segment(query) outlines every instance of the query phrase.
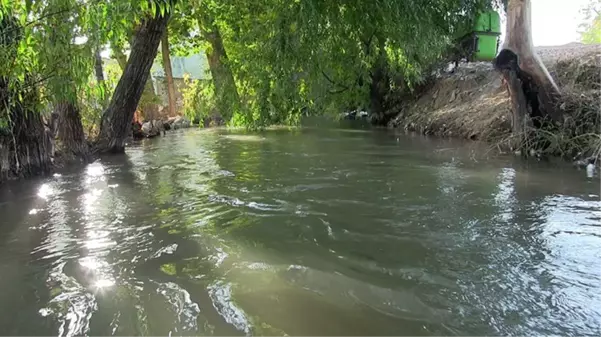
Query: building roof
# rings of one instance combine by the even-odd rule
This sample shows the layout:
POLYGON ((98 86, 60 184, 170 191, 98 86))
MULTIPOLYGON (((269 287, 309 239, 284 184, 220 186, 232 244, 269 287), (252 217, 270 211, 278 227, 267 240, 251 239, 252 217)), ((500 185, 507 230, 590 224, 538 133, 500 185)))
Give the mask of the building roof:
MULTIPOLYGON (((184 74, 188 74, 191 79, 210 79, 209 65, 205 53, 200 53, 183 57, 177 56, 171 56, 171 63, 173 78, 184 78, 184 74)), ((161 62, 155 61, 151 69, 151 77, 165 77, 164 70, 161 62)))

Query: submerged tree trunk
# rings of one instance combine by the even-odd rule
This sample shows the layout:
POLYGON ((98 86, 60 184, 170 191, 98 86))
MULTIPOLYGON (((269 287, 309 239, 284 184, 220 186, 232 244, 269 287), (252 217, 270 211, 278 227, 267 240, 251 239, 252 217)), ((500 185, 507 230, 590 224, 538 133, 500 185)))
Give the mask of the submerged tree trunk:
POLYGON ((528 123, 523 122, 530 117, 538 120, 547 119, 560 122, 562 116, 556 105, 560 92, 543 63, 535 52, 532 40, 531 21, 531 0, 509 0, 507 6, 507 21, 505 42, 501 51, 495 60, 495 68, 502 73, 504 78, 508 85, 512 102, 513 118, 513 132, 517 137, 517 142, 521 143, 524 139, 528 123))
POLYGON ((66 101, 55 104, 55 110, 58 116, 58 124, 57 137, 61 145, 61 154, 70 160, 75 159, 80 159, 84 161, 88 161, 90 153, 88 145, 85 136, 78 107, 74 104, 66 101))
POLYGON ((133 117, 148 78, 151 66, 157 53, 158 45, 167 25, 169 15, 167 12, 164 16, 158 15, 153 18, 147 18, 136 32, 131 52, 124 71, 118 83, 109 105, 103 116, 97 149, 101 152, 111 152, 116 153, 123 152, 126 140, 130 132, 133 117))
POLYGON ((201 27, 209 27, 209 29, 203 30, 203 36, 206 41, 210 43, 211 47, 206 52, 214 86, 216 100, 219 112, 224 119, 228 120, 232 117, 234 112, 238 109, 239 103, 239 96, 233 74, 229 65, 227 55, 220 32, 218 28, 210 17, 206 16, 199 23, 201 27))
POLYGON ((35 105, 31 104, 39 99, 35 88, 30 88, 21 93, 23 99, 17 99, 15 93, 9 93, 7 80, 0 79, 0 102, 2 109, 1 113, 8 118, 8 124, 0 130, 0 182, 10 178, 24 177, 37 175, 50 172, 53 166, 52 161, 53 150, 52 133, 44 124, 41 113, 30 109, 35 105))
POLYGON ((171 64, 169 46, 168 30, 167 28, 161 42, 163 65, 167 82, 168 91, 169 111, 169 116, 176 116, 176 95, 171 64))

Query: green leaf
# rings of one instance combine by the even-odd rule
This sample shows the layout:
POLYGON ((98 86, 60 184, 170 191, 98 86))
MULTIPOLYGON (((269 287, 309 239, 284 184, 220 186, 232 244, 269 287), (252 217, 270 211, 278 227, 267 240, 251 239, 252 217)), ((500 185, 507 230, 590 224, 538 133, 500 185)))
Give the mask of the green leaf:
POLYGON ((150 1, 151 15, 155 16, 156 14, 156 3, 152 0, 150 1))

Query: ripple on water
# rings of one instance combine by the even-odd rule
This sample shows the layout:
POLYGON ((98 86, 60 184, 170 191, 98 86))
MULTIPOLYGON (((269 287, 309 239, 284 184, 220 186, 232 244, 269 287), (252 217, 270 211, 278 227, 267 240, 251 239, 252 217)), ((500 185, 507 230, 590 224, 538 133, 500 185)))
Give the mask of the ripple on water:
POLYGON ((189 293, 177 284, 172 282, 168 282, 166 283, 160 283, 156 291, 160 294, 163 295, 174 311, 178 324, 183 331, 178 332, 197 332, 198 330, 197 321, 200 310, 198 304, 192 301, 189 293))
POLYGON ((90 330, 90 321, 93 314, 97 309, 96 299, 93 293, 84 288, 76 279, 65 274, 64 269, 67 262, 63 262, 54 267, 50 273, 48 278, 47 283, 50 288, 50 294, 54 296, 49 300, 47 307, 40 309, 40 315, 54 317, 58 323, 58 336, 68 336, 87 335, 90 330))
POLYGON ((414 148, 381 134, 369 133, 349 139, 335 135, 303 137, 285 133, 260 137, 191 131, 175 133, 128 148, 126 156, 108 157, 66 175, 50 177, 30 187, 26 196, 0 201, 8 232, 0 240, 0 266, 4 267, 0 283, 9 300, 1 304, 0 323, 16 334, 29 332, 29 326, 38 326, 37 332, 67 336, 105 334, 136 335, 261 334, 261 327, 272 325, 293 334, 361 334, 595 335, 601 322, 601 271, 596 267, 601 259, 601 207, 594 189, 563 173, 542 178, 543 170, 526 175, 508 163, 470 166, 445 150, 432 159, 431 148, 414 148), (19 322, 21 311, 34 313, 36 319, 19 322), (44 325, 55 322, 56 331, 44 325))
POLYGON ((208 287, 209 295, 212 301, 214 307, 217 311, 228 323, 233 325, 238 330, 250 335, 251 331, 251 325, 243 310, 237 307, 232 298, 232 285, 223 281, 218 281, 208 287))

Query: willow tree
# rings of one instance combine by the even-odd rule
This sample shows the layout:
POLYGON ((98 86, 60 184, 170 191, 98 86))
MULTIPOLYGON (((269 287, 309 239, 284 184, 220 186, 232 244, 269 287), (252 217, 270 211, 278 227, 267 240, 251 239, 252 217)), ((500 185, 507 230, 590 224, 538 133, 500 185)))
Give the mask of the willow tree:
POLYGON ((234 77, 229 63, 229 59, 225 48, 223 38, 219 27, 216 23, 214 18, 209 10, 205 10, 201 12, 198 22, 204 40, 208 42, 209 46, 206 50, 206 54, 208 61, 214 87, 214 92, 220 112, 223 117, 229 119, 238 111, 239 96, 234 77))
POLYGON ((44 19, 46 22, 44 34, 48 40, 43 49, 37 52, 41 62, 50 62, 53 69, 53 75, 45 84, 49 94, 48 99, 54 108, 54 112, 58 117, 56 134, 59 142, 61 155, 69 160, 78 159, 88 160, 90 153, 83 128, 78 101, 78 91, 87 84, 94 62, 94 48, 84 44, 75 44, 76 31, 83 28, 79 23, 86 20, 81 16, 86 14, 75 0, 49 0, 44 3, 43 11, 52 11, 59 14, 49 16, 44 19))
POLYGON ((52 153, 53 149, 51 135, 43 123, 40 104, 39 83, 42 79, 36 72, 38 68, 33 56, 37 40, 25 41, 24 37, 31 33, 26 26, 26 16, 18 15, 27 11, 23 6, 12 8, 0 7, 0 146, 0 182, 12 177, 28 176, 50 171, 52 167, 52 153))
POLYGON ((246 2, 235 0, 212 0, 220 10, 216 19, 224 46, 228 53, 228 63, 234 75, 241 100, 244 104, 243 123, 267 124, 294 121, 298 116, 309 113, 320 113, 327 110, 340 112, 350 108, 367 108, 379 123, 385 123, 388 108, 387 99, 392 88, 397 86, 413 87, 419 81, 430 63, 437 59, 447 47, 458 24, 481 9, 488 1, 447 0, 434 2, 425 0, 397 1, 337 1, 300 0, 292 2, 265 0, 246 2))
POLYGON ((503 47, 495 61, 495 66, 502 74, 508 86, 512 104, 512 126, 513 132, 516 137, 516 145, 520 146, 525 139, 529 127, 532 123, 532 118, 536 119, 536 126, 541 126, 544 120, 560 122, 562 117, 561 111, 557 108, 556 103, 561 92, 535 51, 532 38, 532 26, 531 17, 532 11, 531 0, 509 0, 505 1, 507 17, 506 33, 503 47))
POLYGON ((157 5, 152 1, 154 10, 151 15, 144 17, 135 32, 130 54, 126 66, 113 94, 111 101, 102 118, 100 133, 96 148, 100 152, 107 152, 118 153, 124 151, 125 143, 130 133, 132 120, 146 83, 149 77, 150 69, 157 54, 159 42, 165 31, 169 19, 171 8, 170 3, 157 5))

